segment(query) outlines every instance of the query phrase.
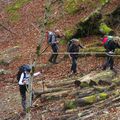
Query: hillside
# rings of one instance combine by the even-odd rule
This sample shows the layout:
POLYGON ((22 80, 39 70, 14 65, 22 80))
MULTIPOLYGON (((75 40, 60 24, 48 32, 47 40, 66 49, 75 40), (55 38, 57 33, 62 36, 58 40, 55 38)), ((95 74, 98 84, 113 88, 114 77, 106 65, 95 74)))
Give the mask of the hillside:
MULTIPOLYGON (((40 78, 39 77, 34 80, 34 88, 36 92, 36 97, 42 89, 42 84, 41 80, 44 80, 45 84, 45 91, 49 91, 42 95, 35 100, 34 106, 31 110, 32 118, 34 120, 75 120, 79 119, 88 120, 109 120, 107 119, 116 120, 120 119, 119 95, 120 91, 119 86, 119 80, 120 66, 119 57, 120 51, 117 50, 118 57, 115 57, 115 67, 117 71, 117 76, 115 76, 109 70, 105 72, 108 73, 107 80, 110 80, 110 85, 100 85, 97 80, 97 85, 88 86, 84 85, 76 88, 73 81, 76 80, 83 80, 90 81, 86 77, 90 78, 91 74, 93 75, 102 73, 101 68, 104 61, 104 57, 96 57, 96 55, 84 55, 79 58, 78 63, 78 75, 74 77, 69 78, 68 75, 70 68, 71 64, 69 59, 64 57, 64 55, 59 55, 58 58, 59 64, 55 65, 49 64, 48 61, 50 54, 43 54, 37 61, 36 71, 41 70, 44 76, 40 78), (96 99, 89 105, 85 106, 78 105, 78 98, 83 99, 86 97, 92 96, 92 98, 96 98, 92 95, 98 96, 106 97, 100 100, 96 99), (52 89, 54 92, 48 92, 52 89), (67 106, 69 108, 64 108, 67 106), (113 87, 112 89, 109 87, 113 87)), ((16 74, 19 66, 23 64, 29 64, 34 58, 36 54, 36 48, 41 38, 40 25, 41 19, 44 15, 44 6, 45 0, 1 0, 0 3, 0 88, 1 103, 0 116, 1 120, 22 120, 24 116, 20 116, 21 110, 20 99, 18 87, 16 79, 16 74)), ((60 52, 66 52, 66 41, 70 40, 73 37, 80 38, 81 42, 84 46, 88 46, 81 52, 103 52, 105 51, 103 47, 101 47, 100 36, 97 32, 98 28, 97 24, 101 24, 100 21, 105 21, 111 29, 118 35, 120 30, 119 26, 120 22, 117 22, 114 20, 119 19, 119 12, 120 4, 119 0, 110 0, 106 1, 102 0, 71 0, 71 2, 68 0, 64 1, 64 5, 60 0, 52 0, 51 12, 52 16, 50 17, 47 25, 46 30, 52 30, 56 28, 60 29, 64 33, 67 38, 60 43, 60 52), (102 19, 96 18, 97 15, 102 15, 102 19), (113 18, 109 17, 113 14, 113 18), (95 31, 92 29, 96 27, 95 31), (85 31, 89 28, 89 31, 85 31)), ((47 43, 44 39, 42 49, 46 48, 47 43)), ((45 52, 51 52, 50 46, 45 52)), ((98 76, 99 80, 104 78, 98 76)))

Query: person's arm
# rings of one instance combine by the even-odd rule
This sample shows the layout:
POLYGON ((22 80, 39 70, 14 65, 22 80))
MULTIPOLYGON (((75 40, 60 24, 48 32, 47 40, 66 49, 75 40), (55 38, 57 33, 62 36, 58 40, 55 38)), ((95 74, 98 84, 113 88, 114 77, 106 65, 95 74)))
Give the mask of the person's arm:
POLYGON ((35 77, 39 75, 42 75, 41 72, 37 72, 32 75, 35 77))
POLYGON ((83 49, 84 48, 85 48, 83 45, 79 44, 79 47, 83 49))
POLYGON ((19 85, 23 85, 24 73, 22 73, 20 77, 19 84, 19 85))

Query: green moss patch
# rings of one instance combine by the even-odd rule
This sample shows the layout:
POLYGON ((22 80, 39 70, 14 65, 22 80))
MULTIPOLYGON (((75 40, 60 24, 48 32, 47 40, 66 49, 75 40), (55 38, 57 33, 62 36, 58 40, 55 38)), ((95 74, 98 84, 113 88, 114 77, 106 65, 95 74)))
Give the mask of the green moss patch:
POLYGON ((79 9, 79 4, 83 1, 81 0, 65 0, 65 11, 70 14, 72 14, 76 13, 79 9))
POLYGON ((102 33, 107 34, 108 34, 113 30, 104 23, 101 23, 99 27, 99 29, 102 33))
POLYGON ((67 40, 70 40, 75 33, 76 33, 77 29, 73 28, 71 29, 69 29, 65 31, 65 36, 67 40))
POLYGON ((84 99, 87 104, 91 104, 97 101, 97 96, 96 95, 93 95, 89 96, 84 98, 84 99))
POLYGON ((20 15, 18 11, 19 10, 27 3, 31 1, 32 0, 16 0, 15 3, 8 5, 5 9, 9 15, 10 17, 8 18, 12 21, 16 21, 20 19, 20 15))
POLYGON ((91 47, 89 48, 81 49, 81 51, 86 52, 105 52, 105 51, 104 47, 91 47))
POLYGON ((72 101, 65 101, 65 102, 64 106, 65 110, 70 109, 75 109, 77 106, 76 102, 74 100, 72 101))
POLYGON ((99 96, 100 100, 104 100, 108 98, 108 94, 106 93, 100 93, 99 96))

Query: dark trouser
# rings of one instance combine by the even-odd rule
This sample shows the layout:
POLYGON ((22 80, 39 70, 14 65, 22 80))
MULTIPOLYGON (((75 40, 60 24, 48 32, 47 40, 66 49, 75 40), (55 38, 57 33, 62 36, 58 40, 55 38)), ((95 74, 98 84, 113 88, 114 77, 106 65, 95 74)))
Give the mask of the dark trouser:
POLYGON ((74 73, 78 72, 77 71, 77 57, 72 56, 72 62, 71 71, 74 73))
POLYGON ((110 69, 113 69, 114 61, 113 56, 107 56, 105 64, 103 66, 104 71, 107 67, 110 67, 110 69))
POLYGON ((26 111, 26 95, 27 87, 29 86, 23 85, 19 85, 19 88, 22 99, 21 102, 23 109, 23 111, 26 111))
POLYGON ((53 53, 50 58, 49 61, 55 63, 58 55, 58 48, 57 44, 52 44, 51 46, 53 53), (54 55, 54 53, 55 53, 55 54, 54 55))

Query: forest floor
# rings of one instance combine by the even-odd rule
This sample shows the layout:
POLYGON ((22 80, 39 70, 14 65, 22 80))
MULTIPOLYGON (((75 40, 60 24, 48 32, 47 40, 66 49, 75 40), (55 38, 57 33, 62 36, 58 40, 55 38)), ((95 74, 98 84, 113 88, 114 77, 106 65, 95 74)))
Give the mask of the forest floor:
MULTIPOLYGON (((14 120, 23 119, 19 116, 20 114, 22 109, 21 107, 19 90, 15 76, 17 72, 19 66, 23 64, 27 64, 31 62, 31 55, 33 59, 40 36, 40 30, 39 32, 38 27, 35 23, 37 18, 38 18, 44 14, 41 12, 43 9, 43 0, 34 0, 27 4, 22 8, 19 11, 22 17, 21 18, 17 23, 10 23, 8 19, 10 15, 5 12, 5 9, 7 5, 13 2, 13 0, 3 0, 1 1, 0 2, 0 23, 1 23, 7 27, 7 30, 1 27, 0 28, 0 51, 2 52, 6 50, 15 46, 19 46, 18 53, 16 54, 20 54, 20 58, 18 59, 6 66, 4 65, 0 65, 0 68, 10 71, 10 74, 2 75, 0 77, 0 98, 1 96, 0 103, 0 120, 14 120)), ((39 64, 48 64, 48 59, 50 55, 44 55, 37 61, 39 67, 37 67, 37 71, 39 70, 43 72, 45 82, 49 81, 49 80, 54 82, 63 79, 67 78, 68 72, 69 74, 71 64, 69 59, 67 58, 63 61, 56 65, 53 65, 49 67, 40 67, 39 64)), ((43 101, 43 104, 41 101, 37 103, 41 104, 42 105, 36 108, 33 108, 32 113, 34 116, 33 120, 39 120, 39 114, 42 111, 48 114, 41 119, 48 120, 54 120, 54 116, 59 116, 63 102, 63 100, 57 101, 52 102, 43 101), (57 108, 52 107, 57 105, 57 108), (49 110, 50 111, 46 112, 46 107, 48 111, 49 110), (49 112, 51 111, 57 111, 55 112, 49 112)), ((78 71, 79 75, 85 75, 95 70, 100 70, 104 60, 100 58, 92 57, 85 57, 78 60, 78 71), (94 60, 94 65, 93 63, 94 60)), ((61 30, 65 28, 73 25, 74 26, 79 20, 81 18, 90 13, 88 12, 90 11, 94 11, 94 9, 93 8, 90 8, 86 9, 85 14, 78 14, 74 16, 66 16, 66 19, 64 19, 64 23, 61 19, 60 21, 56 23, 56 26, 60 26, 61 30)), ((111 109, 109 110, 110 114, 105 118, 105 116, 101 114, 102 115, 96 115, 96 116, 95 120, 98 120, 99 117, 101 117, 101 120, 109 120, 107 119, 115 120, 119 120, 119 116, 120 110, 115 108, 115 112, 111 111, 111 109)), ((84 46, 91 43, 95 40, 99 40, 99 38, 94 36, 89 36, 91 37, 87 37, 82 40, 84 46)), ((111 4, 105 9, 105 11, 109 11, 109 10, 114 8, 119 2, 119 0, 112 0, 111 4)), ((35 88, 40 88, 43 86, 36 84, 37 83, 39 83, 38 78, 34 79, 36 80, 34 85, 35 88)), ((60 45, 60 50, 65 51, 66 47, 65 45, 60 45)), ((42 49, 44 49, 47 45, 46 41, 44 41, 44 45, 42 49)), ((64 56, 59 54, 58 59, 58 60, 62 58, 64 56)), ((119 64, 120 64, 118 60, 116 58, 115 62, 119 64)), ((94 0, 95 3, 98 4, 98 0, 94 0)), ((50 51, 49 47, 46 52, 50 51)))

